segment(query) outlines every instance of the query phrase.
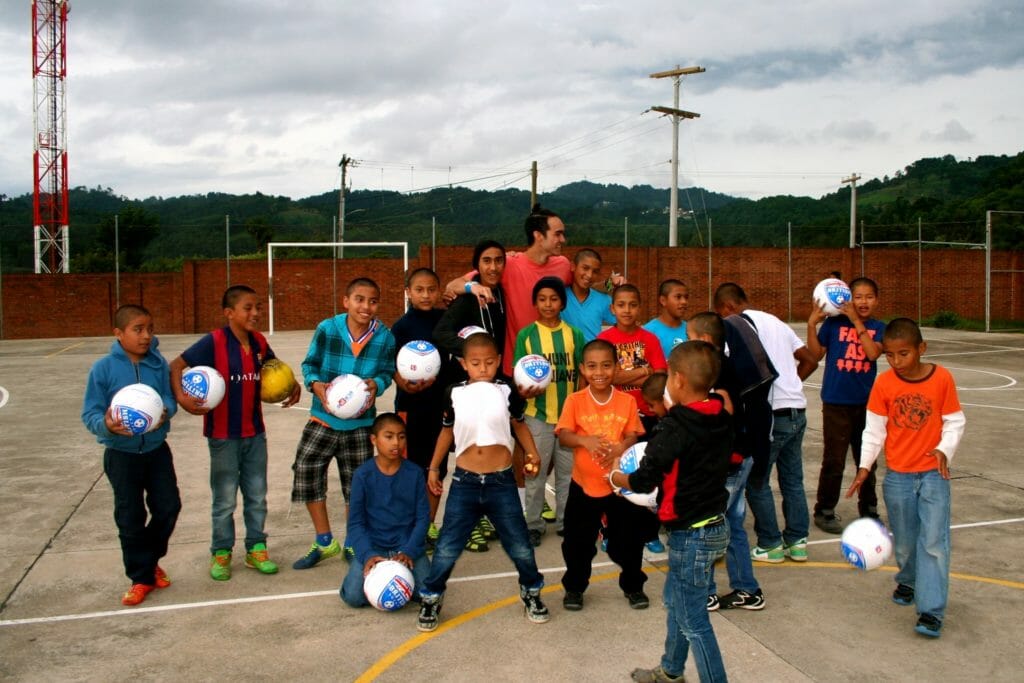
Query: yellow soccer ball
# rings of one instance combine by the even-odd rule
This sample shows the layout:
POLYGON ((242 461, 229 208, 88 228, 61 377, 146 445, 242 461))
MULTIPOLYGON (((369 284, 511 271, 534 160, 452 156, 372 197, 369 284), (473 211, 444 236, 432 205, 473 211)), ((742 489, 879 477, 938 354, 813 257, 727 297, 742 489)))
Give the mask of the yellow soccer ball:
POLYGON ((270 359, 264 363, 261 369, 261 401, 268 403, 280 403, 289 397, 293 391, 296 384, 296 380, 292 369, 285 363, 277 359, 270 359))

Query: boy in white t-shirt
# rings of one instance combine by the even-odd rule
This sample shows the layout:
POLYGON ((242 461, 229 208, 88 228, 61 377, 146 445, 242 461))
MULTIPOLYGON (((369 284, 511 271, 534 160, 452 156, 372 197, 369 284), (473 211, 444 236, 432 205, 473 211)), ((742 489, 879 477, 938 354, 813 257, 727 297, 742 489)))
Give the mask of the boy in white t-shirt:
POLYGON ((527 618, 536 624, 549 621, 549 612, 539 596, 545 580, 537 567, 519 497, 512 466, 513 432, 526 451, 526 475, 534 478, 539 472, 539 461, 532 436, 524 420, 525 401, 504 378, 498 377, 501 361, 494 339, 484 332, 469 335, 463 344, 463 356, 458 359, 469 378, 448 388, 442 428, 428 472, 428 489, 439 497, 443 491, 438 468, 454 440, 456 464, 445 508, 443 526, 435 549, 430 573, 420 590, 421 604, 418 625, 420 631, 432 631, 437 628, 446 585, 455 564, 481 515, 487 515, 497 530, 504 548, 516 567, 527 618))

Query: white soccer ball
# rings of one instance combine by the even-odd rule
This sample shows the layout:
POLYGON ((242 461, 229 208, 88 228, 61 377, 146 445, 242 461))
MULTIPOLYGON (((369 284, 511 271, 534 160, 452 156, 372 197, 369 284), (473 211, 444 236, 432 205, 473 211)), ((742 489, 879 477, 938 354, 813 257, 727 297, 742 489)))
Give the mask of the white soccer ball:
MULTIPOLYGON (((645 455, 647 442, 638 442, 625 451, 619 459, 619 470, 628 475, 636 472, 645 455)), ((622 487, 618 492, 626 498, 629 502, 646 507, 653 511, 657 511, 657 505, 658 487, 649 493, 638 493, 622 487)))
POLYGON ((327 401, 325 408, 333 415, 342 419, 353 419, 359 417, 370 407, 371 399, 370 393, 364 380, 356 375, 348 374, 341 374, 328 384, 325 393, 327 401))
POLYGON ((867 571, 873 570, 883 565, 893 552, 893 540, 892 535, 882 522, 874 518, 866 517, 855 520, 844 529, 841 538, 841 550, 846 561, 856 568, 867 571))
POLYGON ((457 333, 460 338, 465 339, 474 334, 481 333, 488 333, 486 329, 482 327, 474 325, 470 325, 460 329, 458 333, 457 333))
POLYGON ((851 299, 852 295, 849 286, 842 280, 835 278, 827 278, 816 285, 813 292, 813 299, 824 311, 830 317, 842 314, 839 308, 851 299))
POLYGON ((396 355, 396 366, 399 376, 412 384, 433 379, 439 374, 441 362, 440 353, 432 343, 422 340, 415 340, 403 345, 396 355))
POLYGON ((146 433, 155 429, 161 418, 164 410, 164 403, 156 390, 145 384, 140 383, 127 386, 116 392, 111 402, 110 410, 114 420, 119 422, 135 435, 146 433))
POLYGON ((182 388, 185 393, 200 400, 203 407, 212 409, 217 407, 224 398, 226 387, 225 382, 221 374, 214 368, 207 366, 194 366, 182 373, 181 382, 182 388))
POLYGON ((412 572, 400 562, 392 560, 385 560, 377 563, 364 579, 364 593, 369 603, 379 610, 386 611, 392 611, 400 609, 412 598, 414 583, 412 572))
POLYGON ((529 354, 520 358, 514 366, 513 375, 516 385, 524 389, 544 389, 551 383, 553 372, 550 362, 541 355, 529 354))

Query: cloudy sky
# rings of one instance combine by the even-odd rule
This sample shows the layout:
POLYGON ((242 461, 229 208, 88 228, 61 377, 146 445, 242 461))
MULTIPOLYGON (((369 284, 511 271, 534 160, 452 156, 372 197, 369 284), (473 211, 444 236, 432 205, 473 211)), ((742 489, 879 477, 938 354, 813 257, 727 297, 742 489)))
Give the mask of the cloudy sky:
MULTIPOLYGON (((479 189, 527 187, 530 161, 538 160, 541 192, 576 180, 669 187, 672 123, 648 107, 672 105, 672 79, 651 80, 647 74, 680 66, 702 65, 707 72, 683 78, 680 107, 702 115, 680 125, 680 183, 751 198, 782 193, 815 196, 834 191, 851 171, 869 178, 891 174, 921 157, 952 154, 959 158, 1024 151, 1024 5, 1018 0, 864 0, 858 3, 808 0, 786 2, 643 0, 627 2, 352 1, 80 0, 72 3, 68 29, 69 185, 102 186, 132 198, 224 191, 302 197, 338 188, 343 153, 359 161, 349 172, 353 189, 418 190, 451 182, 479 189)), ((0 33, 0 194, 21 195, 32 188, 32 108, 30 2, 3 0, 0 33)))

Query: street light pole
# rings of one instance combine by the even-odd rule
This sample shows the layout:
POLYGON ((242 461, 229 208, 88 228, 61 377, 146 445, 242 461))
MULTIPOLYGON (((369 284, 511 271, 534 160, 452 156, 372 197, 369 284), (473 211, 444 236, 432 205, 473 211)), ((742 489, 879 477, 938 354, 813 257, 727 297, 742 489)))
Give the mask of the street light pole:
POLYGON ((857 181, 861 179, 860 175, 854 173, 849 177, 840 181, 844 184, 850 183, 851 187, 850 231, 849 246, 852 250, 856 243, 856 185, 857 181))

